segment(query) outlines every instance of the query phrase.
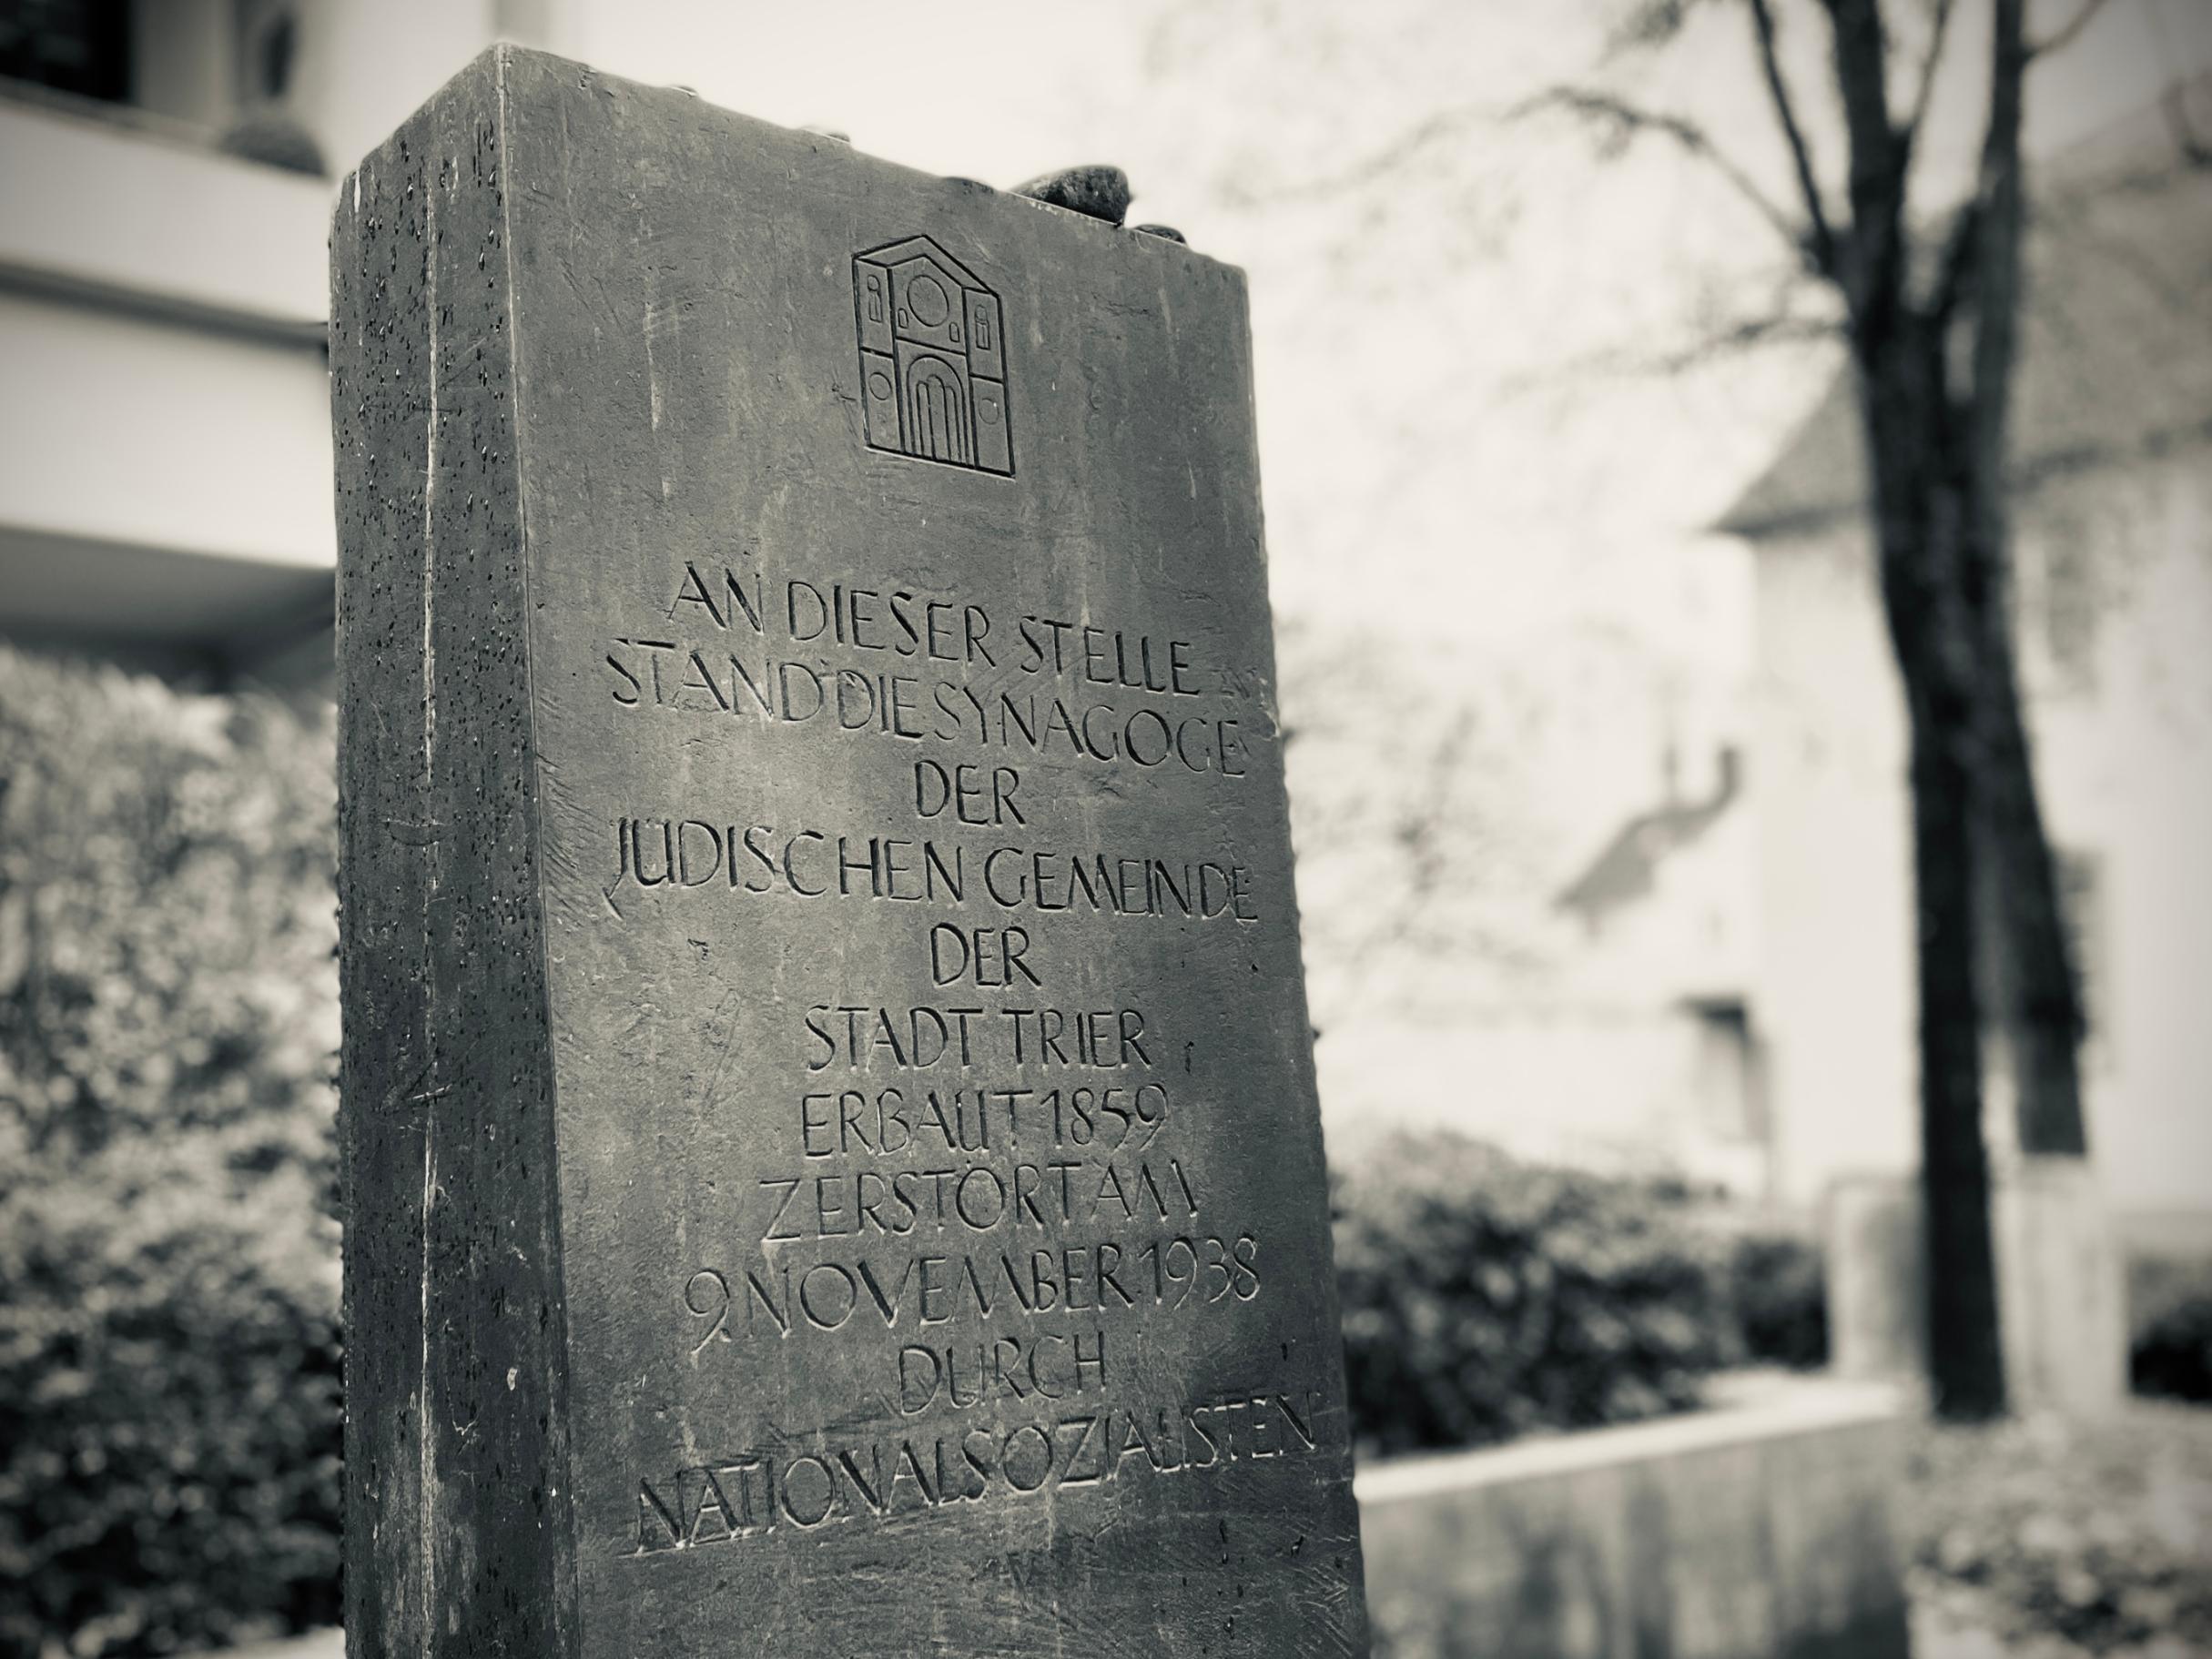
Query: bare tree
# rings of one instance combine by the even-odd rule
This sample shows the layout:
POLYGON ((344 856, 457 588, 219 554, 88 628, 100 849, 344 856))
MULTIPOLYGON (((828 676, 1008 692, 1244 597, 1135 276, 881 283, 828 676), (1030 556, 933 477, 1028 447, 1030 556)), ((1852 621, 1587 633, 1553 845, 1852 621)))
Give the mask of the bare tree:
MULTIPOLYGON (((1954 0, 1926 0, 1918 62, 1903 66, 1885 0, 1816 0, 1831 34, 1830 76, 1848 149, 1841 199, 1828 190, 1780 49, 1776 0, 1727 0, 1740 6, 1795 185, 1791 204, 1773 199, 1694 122, 1586 87, 1558 87, 1533 102, 1602 124, 1618 138, 1656 134, 1712 165, 1787 239, 1794 258, 1839 300, 1869 461, 1870 514, 1886 623, 1905 695, 1909 728, 1924 1199, 1930 1263, 1929 1346, 1935 1409, 1967 1421, 2002 1414, 2006 1403, 1983 1118, 1984 1005, 1996 1013, 2013 1059, 2021 1149, 2038 1154, 2085 1154, 2078 1058, 2084 1026, 2054 861, 2037 797, 2017 668, 2006 490, 2009 413, 2018 351, 2025 207, 2021 130, 2031 66, 2078 35, 2105 0, 2085 0, 2048 39, 2027 38, 2024 0, 1991 0, 1988 88, 1978 174, 1968 196, 1941 225, 1915 224, 1908 209, 1915 157, 1949 34, 1954 0), (1893 76, 1910 96, 1892 106, 1893 76)), ((1647 0, 1633 12, 1622 37, 1639 46, 1671 39, 1697 0, 1647 0)))
MULTIPOLYGON (((1340 636, 1293 620, 1282 629, 1284 735, 1293 783, 1293 829, 1299 862, 1309 952, 1337 972, 1315 975, 1316 987, 1340 980, 1372 995, 1388 997, 1393 961, 1465 970, 1527 969, 1543 960, 1528 903, 1530 848, 1540 834, 1523 810, 1516 762, 1541 710, 1508 669, 1469 675, 1447 695, 1361 632, 1340 636)), ((1316 1017, 1335 1017, 1341 1009, 1316 988, 1316 1017)))
MULTIPOLYGON (((1608 155, 1641 140, 1674 146, 1748 203, 1786 249, 1790 274, 1763 313, 1705 329, 1686 350, 1616 354, 1610 368, 1683 369, 1728 353, 1841 332, 1851 366, 1868 462, 1868 512, 1883 611, 1904 694, 1909 732, 1923 1173, 1930 1270, 1930 1356, 1936 1410, 1953 1419, 1989 1418, 2006 1409, 1984 1109, 1985 1033, 2000 1031, 2010 1062, 2019 1149, 2031 1155, 2077 1156, 2087 1152, 2078 1060, 2085 1026, 2055 868, 2037 796, 2015 648, 2007 462, 2028 209, 2022 151, 2023 110, 2034 66, 2083 34, 2107 0, 2046 0, 2055 27, 2031 41, 2026 0, 1596 0, 1616 15, 1613 46, 1584 80, 1519 100, 1507 114, 1558 113, 1596 133, 1608 155), (1622 94, 1619 61, 1682 38, 1696 17, 1739 21, 1742 48, 1773 116, 1781 168, 1747 167, 1699 116, 1622 94), (1966 48, 1984 57, 1979 169, 1951 211, 1916 217, 1931 107, 1946 55, 1966 48), (1819 26, 1827 49, 1819 86, 1794 84, 1784 30, 1819 26)), ((1427 211, 1446 193, 1470 212, 1465 183, 1430 166, 1497 122, 1500 105, 1475 95, 1421 113, 1359 158, 1309 154, 1291 166, 1265 148, 1241 148, 1224 198, 1241 204, 1361 197, 1418 176, 1411 198, 1427 211)), ((1300 28, 1295 47, 1324 67, 1351 51, 1351 19, 1300 28)), ((2168 107, 2178 157, 2198 164, 2207 149, 2177 99, 2168 107)), ((1211 7, 1182 0, 1172 27, 1197 36, 1211 7)), ((1239 13, 1279 23, 1277 9, 1259 5, 1239 13)))

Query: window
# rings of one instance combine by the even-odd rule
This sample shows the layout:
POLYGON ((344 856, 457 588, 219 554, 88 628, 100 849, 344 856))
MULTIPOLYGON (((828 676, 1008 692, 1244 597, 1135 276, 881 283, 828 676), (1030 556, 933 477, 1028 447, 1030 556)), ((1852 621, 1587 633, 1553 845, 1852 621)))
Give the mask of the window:
POLYGON ((0 76, 107 102, 125 102, 131 94, 129 14, 126 0, 0 0, 0 76))
POLYGON ((1761 1058, 1746 1005, 1735 999, 1692 1000, 1688 1008, 1695 1022, 1696 1046, 1690 1083, 1704 1130, 1724 1139, 1736 1142, 1758 1142, 1766 1137, 1766 1111, 1761 1058))
POLYGON ((2054 849, 2062 920, 2067 931, 2069 954, 2083 1019, 2085 1065, 2101 1065, 2108 1057, 2110 1004, 2105 945, 2107 926, 2103 858, 2093 852, 2054 849))
POLYGON ((238 76, 239 102, 249 106, 282 103, 290 89, 297 44, 296 26, 290 5, 260 0, 242 0, 238 11, 238 76))

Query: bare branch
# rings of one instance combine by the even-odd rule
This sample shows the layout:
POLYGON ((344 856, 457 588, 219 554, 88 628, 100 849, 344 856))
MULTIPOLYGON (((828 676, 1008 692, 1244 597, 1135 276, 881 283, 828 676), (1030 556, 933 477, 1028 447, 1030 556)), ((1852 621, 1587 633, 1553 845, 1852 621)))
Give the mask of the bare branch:
POLYGON ((1903 162, 1906 146, 1892 121, 1887 95, 1888 48, 1881 0, 1825 0, 1831 19, 1834 64, 1849 148, 1847 188, 1851 210, 1848 247, 1841 250, 1838 278, 1852 313, 1854 329, 1870 339, 1882 338, 1892 325, 1903 291, 1903 209, 1908 179, 1903 162))
POLYGON ((1610 31, 1602 58, 1607 62, 1630 52, 1654 49, 1672 43, 1685 28, 1690 13, 1703 0, 1642 0, 1610 31))
POLYGON ((1558 86, 1527 99, 1509 111, 1509 118, 1519 118, 1548 109, 1561 109, 1584 119, 1608 126, 1622 142, 1644 133, 1655 133, 1671 139, 1686 152, 1710 165, 1775 228, 1800 258, 1811 262, 1814 257, 1802 225, 1793 220, 1751 177, 1746 170, 1718 148, 1703 127, 1685 117, 1641 107, 1602 89, 1558 86))
POLYGON ((2073 16, 2052 35, 2026 46, 2024 61, 2029 65, 2045 56, 2061 50, 2077 37, 2100 11, 2108 4, 2108 0, 2082 0, 2073 16))
POLYGON ((1810 247, 1813 264, 1820 272, 1833 278, 1838 269, 1836 241, 1825 211, 1811 154, 1780 64, 1776 45, 1776 29, 1770 0, 1750 0, 1762 66, 1777 115, 1787 141, 1811 228, 1810 247))
POLYGON ((2021 141, 2027 51, 2024 30, 2025 0, 1994 0, 1989 116, 1974 202, 1974 320, 1968 395, 1969 501, 1974 520, 1968 545, 1994 562, 2006 556, 2005 478, 2010 396, 2018 351, 2024 209, 2021 141))
POLYGON ((1508 400, 1527 393, 1556 391, 1561 385, 1588 380, 1668 379, 1770 348, 1792 345, 1834 345, 1842 341, 1842 327, 1837 320, 1797 314, 1780 314, 1746 319, 1687 343, 1657 350, 1613 349, 1587 354, 1535 378, 1508 379, 1502 391, 1508 400))
MULTIPOLYGON (((1910 194, 1909 174, 1917 141, 1924 129, 1943 52, 1948 27, 1954 7, 1953 0, 1934 0, 1928 40, 1911 110, 1905 125, 1897 132, 1893 147, 1893 166, 1897 179, 1897 214, 1884 222, 1882 236, 1888 239, 1900 236, 1910 194)), ((1885 245, 1880 251, 1884 258, 1890 250, 1885 245)))
POLYGON ((1791 315, 1750 319, 1710 336, 1695 346, 1655 360, 1659 364, 1683 369, 1760 349, 1785 344, 1837 344, 1842 338, 1841 323, 1832 319, 1791 315))
POLYGON ((2197 133, 2187 106, 2184 84, 2177 83, 2168 88, 2162 101, 2162 107, 2169 130, 2182 160, 2194 169, 2212 168, 2212 145, 2197 133))
POLYGON ((1311 200, 1351 192, 1389 174, 1428 147, 1451 136, 1463 126, 1494 116, 1495 107, 1468 104, 1430 114, 1371 154, 1335 174, 1298 185, 1296 194, 1302 198, 1311 200))
POLYGON ((1843 344, 1845 338, 1844 321, 1831 303, 1835 289, 1801 271, 1780 272, 1771 291, 1741 305, 1725 304, 1700 308, 1705 314, 1682 338, 1653 347, 1613 345, 1577 355, 1562 364, 1506 378, 1500 393, 1508 400, 1556 394, 1562 386, 1663 379, 1702 369, 1772 347, 1843 344), (1822 301, 1807 303, 1816 294, 1822 301))
POLYGON ((1954 0, 1935 0, 1929 43, 1923 62, 1914 98, 1907 122, 1900 136, 1902 144, 1908 155, 1924 123, 1931 103, 1949 24, 1954 6, 1954 0))
POLYGON ((1947 326, 1967 297, 1980 228, 1979 199, 1970 200, 1956 217, 1939 260, 1927 314, 1939 329, 1947 326))

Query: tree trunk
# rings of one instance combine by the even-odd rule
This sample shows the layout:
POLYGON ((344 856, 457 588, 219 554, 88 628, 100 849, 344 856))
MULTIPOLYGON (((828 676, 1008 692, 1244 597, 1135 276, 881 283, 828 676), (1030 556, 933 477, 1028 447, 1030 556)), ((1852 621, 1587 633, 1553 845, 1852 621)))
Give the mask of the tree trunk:
POLYGON ((1941 333, 1903 310, 1862 315, 1853 345, 1874 500, 1874 520, 1883 608, 1904 689, 1909 727, 1923 1195, 1931 1380, 1936 1412, 1954 1421, 2001 1416, 2006 1404, 1987 1159, 1983 1133, 1983 1024, 1980 989, 1976 760, 1982 704, 1979 675, 1984 636, 1974 602, 1974 534, 1966 435, 1946 389, 1941 333))
POLYGON ((2082 1021, 2055 868, 2037 799, 2016 668, 2008 499, 2010 410, 2020 336, 2024 210, 2020 138, 2029 50, 2024 35, 2025 0, 1994 0, 1990 111, 1977 187, 1970 273, 1974 326, 1968 387, 1956 423, 1963 428, 1967 515, 1963 594, 1974 613, 1978 814, 1989 872, 1984 882, 1991 987, 2013 1057, 2019 1145, 2023 1152, 2080 1155, 2087 1151, 2077 1068, 2082 1021))
POLYGON ((2072 946, 2066 930, 2056 866, 2042 819, 2017 681, 2013 669, 2011 630, 2003 606, 1986 622, 1982 666, 1981 804, 1984 922, 1992 999, 2003 1019, 2014 1076, 2018 1146, 2023 1154, 2081 1157, 2088 1151, 2078 1063, 2084 1024, 2072 946))
POLYGON ((1912 781, 1921 1059, 1922 1141, 1931 1381, 1937 1414, 1951 1421, 1978 1421, 2004 1414, 2005 1397, 1988 1162, 1984 1140, 1980 1002, 1975 984, 1974 831, 1966 744, 1971 741, 1971 708, 1959 697, 1907 693, 1912 711, 1912 781))

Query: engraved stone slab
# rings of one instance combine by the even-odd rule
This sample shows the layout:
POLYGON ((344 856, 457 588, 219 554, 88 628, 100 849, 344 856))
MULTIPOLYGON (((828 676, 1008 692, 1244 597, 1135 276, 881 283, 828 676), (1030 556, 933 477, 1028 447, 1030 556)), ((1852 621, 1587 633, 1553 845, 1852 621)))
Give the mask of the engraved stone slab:
POLYGON ((1186 248, 506 47, 453 81, 344 185, 333 233, 333 404, 339 438, 350 1651, 380 1654, 1341 1654, 1365 1651, 1361 1571, 1273 677, 1242 276, 1186 248))

